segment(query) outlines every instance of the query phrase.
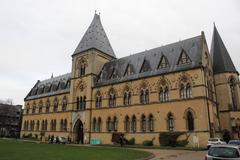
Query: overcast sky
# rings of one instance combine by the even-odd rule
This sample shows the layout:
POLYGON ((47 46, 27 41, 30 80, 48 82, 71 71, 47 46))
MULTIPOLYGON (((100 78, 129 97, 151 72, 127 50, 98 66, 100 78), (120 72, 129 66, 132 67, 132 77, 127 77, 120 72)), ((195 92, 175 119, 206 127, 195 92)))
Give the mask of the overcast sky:
POLYGON ((240 52, 240 0, 134 0, 49 0, 0 0, 0 99, 12 98, 15 104, 23 104, 24 98, 37 81, 50 78, 51 74, 55 76, 66 73, 71 71, 71 56, 93 18, 95 9, 101 13, 101 20, 113 48, 118 58, 149 49, 199 35, 204 31, 208 42, 208 46, 211 47, 211 42, 213 27, 213 22, 215 22, 219 32, 230 54, 237 69, 240 70, 240 60, 239 56, 240 52))

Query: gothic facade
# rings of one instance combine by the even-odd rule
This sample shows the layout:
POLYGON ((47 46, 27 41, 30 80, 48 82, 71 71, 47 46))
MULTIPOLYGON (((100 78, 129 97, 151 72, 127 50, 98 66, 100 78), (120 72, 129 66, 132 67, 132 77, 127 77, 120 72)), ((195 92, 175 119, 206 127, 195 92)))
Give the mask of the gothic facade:
POLYGON ((82 143, 89 143, 91 139, 99 139, 102 143, 107 144, 111 143, 112 133, 123 133, 128 140, 133 137, 136 139, 136 143, 140 144, 145 140, 150 140, 154 139, 154 144, 159 146, 159 133, 164 132, 169 132, 182 131, 187 133, 191 146, 193 137, 198 137, 200 145, 205 146, 209 137, 217 136, 224 128, 236 134, 240 124, 240 98, 238 73, 220 36, 215 26, 214 29, 211 52, 209 52, 205 37, 203 32, 198 36, 149 50, 118 59, 115 55, 110 43, 101 23, 99 15, 95 14, 91 23, 72 56, 72 68, 71 72, 60 76, 37 82, 26 97, 23 118, 21 135, 25 135, 30 133, 47 137, 52 135, 57 136, 62 136, 71 138, 73 142, 82 143))

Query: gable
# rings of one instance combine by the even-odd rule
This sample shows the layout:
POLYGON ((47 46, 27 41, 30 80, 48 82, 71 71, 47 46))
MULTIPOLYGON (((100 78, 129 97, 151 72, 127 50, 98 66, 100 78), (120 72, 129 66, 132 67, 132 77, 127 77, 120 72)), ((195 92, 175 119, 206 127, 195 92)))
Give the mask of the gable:
POLYGON ((169 63, 167 59, 164 55, 162 55, 159 62, 158 69, 169 67, 169 63))
POLYGON ((178 63, 178 65, 182 64, 191 63, 191 59, 190 58, 184 49, 183 48, 179 57, 177 65, 178 63))
POLYGON ((151 71, 151 67, 149 63, 149 61, 148 61, 144 59, 144 60, 141 67, 140 72, 140 73, 145 72, 151 71))

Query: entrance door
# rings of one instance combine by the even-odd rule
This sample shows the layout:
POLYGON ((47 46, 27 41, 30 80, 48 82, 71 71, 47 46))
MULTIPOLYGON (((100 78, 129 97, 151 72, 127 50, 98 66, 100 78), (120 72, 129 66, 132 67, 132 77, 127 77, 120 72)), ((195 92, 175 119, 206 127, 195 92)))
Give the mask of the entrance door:
POLYGON ((83 125, 82 121, 79 119, 75 124, 74 128, 75 138, 75 142, 79 144, 83 144, 84 140, 83 125))

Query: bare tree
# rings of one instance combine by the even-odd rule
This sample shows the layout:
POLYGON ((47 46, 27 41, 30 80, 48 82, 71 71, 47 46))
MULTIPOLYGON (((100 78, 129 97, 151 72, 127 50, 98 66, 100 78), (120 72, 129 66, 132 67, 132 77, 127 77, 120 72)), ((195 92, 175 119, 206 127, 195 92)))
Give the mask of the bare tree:
POLYGON ((2 104, 6 104, 13 105, 13 100, 10 98, 6 98, 8 99, 3 100, 5 99, 0 99, 0 103, 2 104))

